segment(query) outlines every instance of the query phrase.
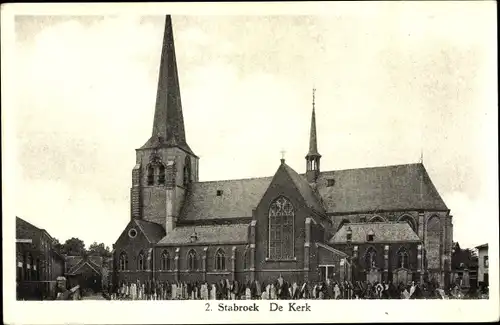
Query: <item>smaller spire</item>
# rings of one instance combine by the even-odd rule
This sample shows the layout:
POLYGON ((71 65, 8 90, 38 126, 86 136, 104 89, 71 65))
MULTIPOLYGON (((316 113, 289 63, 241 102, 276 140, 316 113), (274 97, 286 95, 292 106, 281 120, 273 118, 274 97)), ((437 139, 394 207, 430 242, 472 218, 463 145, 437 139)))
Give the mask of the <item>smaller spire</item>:
POLYGON ((320 170, 320 160, 321 156, 318 151, 317 142, 316 122, 315 113, 315 98, 316 88, 313 87, 312 115, 310 133, 309 150, 306 156, 306 173, 307 179, 310 184, 315 183, 319 176, 320 170))
POLYGON ((310 134, 310 138, 309 151, 307 156, 312 157, 316 157, 321 155, 318 153, 317 144, 317 135, 316 128, 315 107, 315 98, 316 88, 313 88, 313 98, 312 107, 313 105, 311 123, 310 134))
POLYGON ((315 107, 315 96, 316 88, 313 87, 313 97, 312 97, 313 99, 312 103, 313 109, 314 111, 315 107))

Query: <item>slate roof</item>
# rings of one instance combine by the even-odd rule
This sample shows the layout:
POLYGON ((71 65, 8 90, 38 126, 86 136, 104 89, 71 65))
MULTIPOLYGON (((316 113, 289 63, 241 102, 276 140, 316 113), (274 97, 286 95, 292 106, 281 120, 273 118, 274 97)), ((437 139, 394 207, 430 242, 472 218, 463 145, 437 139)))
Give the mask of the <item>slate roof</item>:
POLYGON ((81 259, 79 263, 74 266, 67 272, 65 273, 68 275, 74 275, 79 273, 77 273, 84 265, 88 264, 90 268, 96 272, 97 274, 101 274, 101 267, 95 263, 94 262, 94 261, 87 259, 81 259))
POLYGON ((165 235, 165 229, 159 224, 151 222, 144 220, 134 219, 135 222, 142 231, 150 243, 156 243, 162 239, 165 235))
POLYGON ((420 241, 420 239, 407 222, 377 222, 373 223, 350 223, 344 224, 341 228, 329 241, 330 244, 347 243, 347 229, 350 228, 352 232, 352 238, 351 242, 356 243, 366 243, 368 232, 372 230, 374 234, 374 243, 387 243, 392 242, 415 241, 420 241))
MULTIPOLYGON (((368 212, 386 210, 411 210, 418 209, 447 211, 447 207, 434 186, 423 165, 419 163, 400 165, 353 169, 321 172, 317 182, 316 191, 309 185, 304 174, 298 174, 290 167, 285 164, 286 169, 307 203, 316 210, 331 213, 347 213, 368 212), (327 187, 328 179, 334 179, 334 186, 327 187)), ((272 181, 272 177, 202 182, 193 183, 180 217, 181 220, 200 220, 251 217, 252 211, 257 205, 272 181), (222 196, 217 196, 217 190, 223 190, 222 196)))
POLYGON ((488 244, 484 244, 480 245, 475 247, 477 249, 479 249, 488 248, 488 244))
POLYGON ((193 183, 185 202, 183 211, 181 213, 181 219, 186 220, 213 219, 252 217, 252 209, 256 208, 260 200, 270 184, 273 177, 266 177, 262 178, 257 178, 202 182, 193 183), (217 196, 217 190, 223 191, 221 196, 217 196))
POLYGON ((103 257, 101 256, 90 255, 89 257, 88 255, 88 260, 92 261, 94 264, 100 267, 103 265, 103 257))
POLYGON ((198 226, 186 226, 176 227, 163 238, 158 244, 161 245, 177 245, 191 243, 191 234, 192 236, 195 232, 197 236, 196 244, 228 244, 243 243, 248 241, 248 224, 234 224, 230 225, 220 225, 198 226))
POLYGON ((83 259, 83 257, 79 256, 66 256, 65 258, 65 262, 66 272, 68 272, 80 263, 83 259))
POLYGON ((316 247, 325 249, 334 254, 344 256, 342 257, 346 257, 349 255, 344 252, 334 248, 326 244, 318 242, 315 243, 316 247))
POLYGON ((320 202, 318 195, 314 193, 314 191, 305 178, 300 175, 294 170, 289 166, 283 162, 283 166, 291 178, 297 188, 301 194, 305 201, 308 206, 319 212, 323 212, 325 211, 323 207, 320 202))
POLYGON ((412 164, 365 168, 323 172, 319 175, 318 184, 318 189, 328 213, 342 213, 381 210, 431 209, 447 211, 448 209, 434 186, 423 165, 419 163, 412 164), (327 186, 327 179, 334 179, 334 185, 330 187, 327 186))
POLYGON ((152 136, 141 149, 148 148, 154 148, 160 146, 174 147, 176 146, 194 155, 186 140, 179 81, 175 50, 174 39, 171 16, 167 15, 165 21, 165 26, 163 38, 161 57, 159 69, 158 85, 154 118, 152 136))

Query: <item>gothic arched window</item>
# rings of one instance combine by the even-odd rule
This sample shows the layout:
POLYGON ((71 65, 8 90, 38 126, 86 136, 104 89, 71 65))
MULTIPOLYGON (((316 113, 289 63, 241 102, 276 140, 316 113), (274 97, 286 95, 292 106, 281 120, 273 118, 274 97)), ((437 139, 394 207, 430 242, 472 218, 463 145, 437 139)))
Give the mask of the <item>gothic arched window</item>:
POLYGON ((190 156, 186 156, 184 165, 183 176, 184 177, 183 182, 184 186, 188 186, 191 182, 191 161, 190 156))
POLYGON ((144 259, 144 255, 143 252, 140 252, 138 256, 137 263, 137 270, 140 271, 144 270, 145 263, 144 259))
POLYGON ((371 269, 376 268, 376 260, 377 254, 374 248, 372 247, 370 247, 366 252, 364 257, 365 263, 365 269, 371 269))
POLYGON ((283 260, 292 259, 294 256, 294 209, 291 203, 285 197, 280 197, 272 202, 269 211, 269 250, 268 255, 271 260, 283 260))
POLYGON ((218 270, 225 270, 226 264, 225 254, 223 250, 222 249, 218 249, 215 256, 215 269, 218 270))
POLYGON ((162 163, 159 167, 158 183, 161 185, 164 185, 165 183, 166 178, 165 175, 165 167, 162 163))
POLYGON ((192 270, 191 271, 196 269, 196 253, 194 250, 190 250, 188 253, 187 259, 188 265, 188 270, 192 270))
POLYGON ((147 185, 150 186, 154 185, 154 167, 151 165, 150 165, 147 170, 147 185))
POLYGON ((167 251, 163 251, 162 255, 161 256, 161 269, 164 270, 170 270, 171 268, 171 262, 169 253, 167 251))
POLYGON ((123 251, 120 255, 119 260, 119 269, 122 270, 127 270, 128 268, 128 258, 126 253, 124 252, 123 251))
POLYGON ((401 247, 397 253, 398 263, 397 267, 399 268, 403 268, 408 269, 409 267, 409 255, 407 251, 404 247, 401 247))

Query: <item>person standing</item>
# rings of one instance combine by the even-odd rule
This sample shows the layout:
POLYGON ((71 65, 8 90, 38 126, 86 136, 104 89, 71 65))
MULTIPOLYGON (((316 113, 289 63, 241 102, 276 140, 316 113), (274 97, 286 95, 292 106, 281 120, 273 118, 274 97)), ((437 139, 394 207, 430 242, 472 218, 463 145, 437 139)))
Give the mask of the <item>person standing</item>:
POLYGON ((279 299, 284 300, 288 300, 290 296, 289 283, 282 278, 281 284, 280 285, 281 289, 279 297, 279 299))
POLYGON ((252 298, 252 294, 249 283, 246 287, 245 292, 245 299, 247 300, 251 300, 252 298))
POLYGON ((230 279, 226 279, 225 295, 227 300, 231 300, 231 296, 232 284, 229 280, 230 279))
POLYGON ((130 299, 130 285, 127 281, 125 291, 125 296, 127 300, 130 299))
POLYGON ((277 293, 276 288, 274 284, 271 284, 270 291, 270 299, 272 300, 276 300, 277 298, 277 293))
POLYGON ((200 291, 200 295, 202 300, 208 300, 208 286, 206 282, 202 284, 200 291))
POLYGON ((325 295, 324 299, 336 299, 335 293, 334 290, 334 286, 336 286, 338 285, 331 280, 332 279, 328 279, 326 280, 325 291, 325 295))
POLYGON ((292 286, 291 287, 291 299, 295 300, 298 299, 299 295, 299 290, 298 286, 296 282, 293 282, 292 286))
POLYGON ((214 282, 211 286, 210 297, 211 300, 216 300, 217 298, 217 286, 214 282))
POLYGON ((173 300, 177 300, 177 285, 178 284, 174 283, 172 285, 171 295, 171 299, 173 300))
POLYGON ((131 285, 131 296, 132 300, 136 300, 137 298, 137 290, 136 283, 132 282, 131 285))
POLYGON ((338 284, 336 282, 333 290, 334 292, 334 299, 340 299, 341 295, 341 292, 338 284))
POLYGON ((268 291, 266 290, 264 290, 261 295, 261 300, 268 300, 269 298, 268 291))

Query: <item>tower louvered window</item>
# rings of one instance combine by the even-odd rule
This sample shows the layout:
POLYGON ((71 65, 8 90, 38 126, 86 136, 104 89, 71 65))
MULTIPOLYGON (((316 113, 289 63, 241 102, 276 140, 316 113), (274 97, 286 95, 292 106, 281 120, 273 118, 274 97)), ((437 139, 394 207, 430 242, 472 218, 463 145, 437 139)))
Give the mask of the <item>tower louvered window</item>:
POLYGON ((147 177, 147 185, 150 186, 154 185, 154 168, 153 166, 149 166, 148 168, 147 177))
POLYGON ((268 255, 271 260, 286 260, 294 258, 294 209, 292 204, 284 197, 280 197, 272 202, 269 211, 269 250, 268 255))
POLYGON ((162 163, 159 167, 158 183, 161 185, 165 185, 166 180, 165 171, 165 167, 162 163))

